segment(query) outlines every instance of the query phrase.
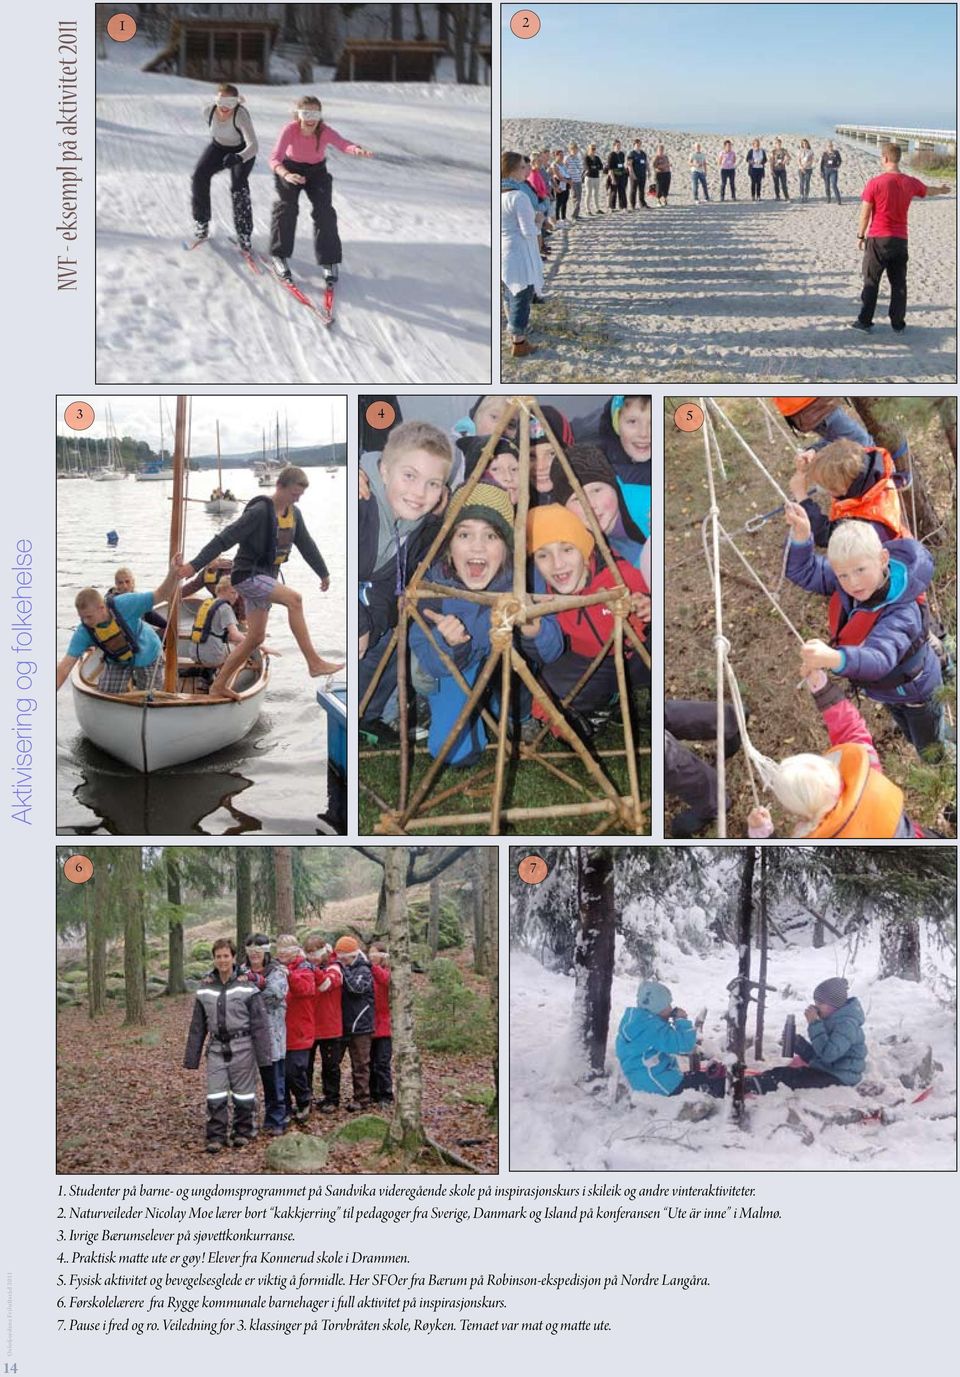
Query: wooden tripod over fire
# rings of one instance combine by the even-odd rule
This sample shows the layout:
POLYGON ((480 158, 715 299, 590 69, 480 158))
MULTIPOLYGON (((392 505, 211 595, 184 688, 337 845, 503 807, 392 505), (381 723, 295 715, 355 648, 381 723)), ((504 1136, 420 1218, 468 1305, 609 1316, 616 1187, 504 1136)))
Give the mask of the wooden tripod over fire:
MULTIPOLYGON (((397 657, 400 732, 398 800, 395 807, 387 804, 361 779, 361 788, 383 808, 375 832, 395 834, 486 824, 489 835, 499 835, 502 822, 520 823, 542 818, 599 816, 596 835, 619 825, 621 832, 643 835, 647 805, 641 799, 624 648, 626 640, 649 668, 649 654, 630 622, 631 595, 575 473, 535 398, 512 397, 507 410, 489 438, 468 480, 453 496, 433 542, 398 599, 398 623, 359 707, 361 718, 393 654, 397 657), (512 590, 500 592, 457 590, 456 598, 487 605, 491 608, 491 652, 471 686, 419 610, 420 601, 450 596, 450 589, 427 581, 427 572, 492 459, 501 436, 513 420, 519 420, 519 496, 515 522, 512 590), (614 587, 574 596, 529 593, 526 588, 528 515, 530 487, 530 419, 538 420, 580 504, 601 556, 614 579, 614 587), (543 616, 605 603, 613 617, 613 631, 574 686, 558 706, 514 645, 514 631, 543 616), (408 737, 408 632, 411 621, 419 627, 466 698, 443 746, 411 793, 411 743, 408 737), (508 731, 514 672, 540 707, 546 722, 534 741, 514 743, 521 761, 535 763, 584 797, 576 803, 524 808, 504 807, 504 782, 510 741, 508 731), (442 814, 430 811, 464 788, 461 782, 430 797, 432 787, 464 725, 477 710, 491 733, 496 759, 471 778, 471 785, 492 774, 491 808, 477 813, 442 814), (615 662, 624 748, 593 755, 563 715, 611 651, 615 662), (595 788, 595 793, 555 763, 557 757, 569 759, 567 752, 546 751, 542 743, 551 732, 565 742, 582 764, 595 788), (625 756, 630 793, 623 796, 602 767, 603 759, 625 756), (498 666, 500 672, 499 721, 481 702, 498 666)), ((360 758, 376 758, 378 751, 363 751, 360 758)))

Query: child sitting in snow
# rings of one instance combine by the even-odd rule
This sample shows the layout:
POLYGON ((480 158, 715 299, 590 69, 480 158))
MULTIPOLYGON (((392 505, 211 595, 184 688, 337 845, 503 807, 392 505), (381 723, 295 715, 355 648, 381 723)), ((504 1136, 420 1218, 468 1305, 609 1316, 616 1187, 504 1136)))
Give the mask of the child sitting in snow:
POLYGON ((796 470, 788 482, 789 493, 803 508, 810 522, 815 544, 825 548, 833 531, 841 521, 853 519, 867 522, 873 527, 882 543, 910 537, 911 532, 903 517, 892 458, 887 451, 876 447, 865 447, 852 440, 840 438, 817 451, 808 451, 797 457, 796 470), (825 514, 815 500, 807 495, 811 482, 825 489, 832 497, 829 514, 825 514))
MULTIPOLYGON (((416 662, 415 674, 431 676, 436 685, 428 694, 431 711, 428 748, 433 757, 440 752, 467 697, 438 652, 442 649, 469 685, 475 682, 491 651, 491 606, 457 596, 459 592, 506 592, 512 585, 513 510, 506 492, 489 484, 478 482, 464 502, 460 493, 453 500, 454 523, 439 559, 429 570, 429 582, 448 586, 452 592, 438 603, 421 602, 422 615, 433 627, 433 642, 415 622, 410 627, 410 650, 416 662)), ((446 756, 447 764, 463 766, 474 764, 485 748, 488 736, 479 709, 465 723, 446 756)), ((553 617, 543 617, 527 623, 521 629, 524 646, 534 649, 542 662, 557 658, 562 650, 562 637, 553 617)))
POLYGON ((674 1006, 670 990, 659 982, 644 980, 638 986, 636 1007, 625 1009, 617 1033, 615 1049, 624 1076, 632 1090, 666 1096, 676 1096, 688 1089, 703 1090, 715 1097, 723 1097, 725 1090, 725 1073, 722 1065, 714 1063, 705 1071, 680 1071, 677 1055, 688 1055, 694 1051, 697 1039, 696 1029, 683 1009, 674 1006))
MULTIPOLYGON (((531 510, 528 520, 528 546, 539 576, 551 594, 582 596, 617 586, 613 572, 596 553, 594 539, 581 520, 564 507, 555 504, 531 510)), ((557 613, 558 624, 568 640, 566 651, 543 667, 542 678, 558 702, 574 688, 614 630, 614 615, 604 602, 570 609, 557 613)), ((577 713, 604 707, 616 698, 618 687, 612 642, 606 655, 569 705, 577 713)), ((630 626, 642 637, 650 618, 649 589, 641 572, 620 558, 615 565, 631 596, 630 626)), ((625 661, 629 679, 636 687, 649 682, 648 670, 639 656, 631 652, 625 637, 625 661)), ((542 715, 542 709, 535 705, 534 716, 542 715)), ((582 720, 577 726, 590 733, 582 720)))
MULTIPOLYGON (((831 749, 821 755, 807 753, 785 758, 779 765, 766 761, 765 779, 781 806, 799 820, 792 836, 823 839, 871 839, 936 836, 905 815, 903 791, 884 775, 868 726, 854 704, 846 698, 840 683, 818 670, 808 677, 808 684, 828 730, 831 749)), ((748 836, 762 839, 775 834, 771 813, 764 807, 755 807, 748 817, 748 836)))
POLYGON ((794 1044, 795 1056, 788 1066, 771 1068, 745 1079, 745 1090, 763 1094, 785 1085, 792 1089, 826 1088, 835 1085, 856 1086, 862 1078, 866 1063, 863 1009, 856 997, 849 997, 847 980, 840 976, 822 981, 813 991, 813 1003, 805 1009, 809 1038, 797 1037, 794 1044))
POLYGON ((826 558, 815 553, 810 524, 802 506, 787 502, 784 515, 791 531, 785 575, 802 589, 829 597, 830 645, 817 638, 804 644, 801 657, 804 675, 820 668, 844 677, 887 708, 893 720, 921 756, 931 746, 939 756, 945 735, 944 708, 935 696, 942 683, 941 667, 929 639, 929 615, 925 603, 919 600, 929 586, 933 571, 933 559, 923 545, 911 539, 895 539, 884 545, 871 525, 863 521, 843 521, 831 535, 826 558))

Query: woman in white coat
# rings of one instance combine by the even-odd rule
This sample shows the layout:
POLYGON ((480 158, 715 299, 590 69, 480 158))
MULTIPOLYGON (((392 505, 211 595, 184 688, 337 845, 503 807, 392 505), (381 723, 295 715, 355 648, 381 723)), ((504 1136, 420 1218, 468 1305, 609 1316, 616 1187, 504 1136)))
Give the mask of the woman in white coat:
POLYGON ((512 356, 521 358, 535 351, 527 339, 527 329, 534 295, 543 291, 542 265, 538 250, 538 230, 535 193, 523 181, 530 161, 516 152, 504 152, 501 158, 501 274, 506 304, 512 356))

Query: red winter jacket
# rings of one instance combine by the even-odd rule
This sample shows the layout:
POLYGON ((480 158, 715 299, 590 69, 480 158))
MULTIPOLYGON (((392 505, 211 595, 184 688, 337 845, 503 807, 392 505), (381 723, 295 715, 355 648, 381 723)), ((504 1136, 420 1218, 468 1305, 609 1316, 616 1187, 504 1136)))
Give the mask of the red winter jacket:
POLYGON ((391 973, 388 968, 380 964, 371 963, 374 985, 374 1038, 391 1037, 390 992, 391 973))
POLYGON ((288 978, 288 991, 286 1011, 287 1052, 312 1048, 315 1038, 315 1020, 314 1011, 317 981, 314 967, 302 956, 285 965, 288 978))
MULTIPOLYGON (((602 603, 562 612, 557 615, 557 621, 568 639, 570 650, 588 660, 595 657, 613 630, 614 618, 608 607, 602 603)), ((577 592, 580 596, 617 586, 613 573, 604 562, 598 563, 595 555, 591 575, 584 587, 577 592)), ((631 592, 648 593, 648 588, 640 571, 622 559, 616 559, 615 563, 627 587, 631 592)), ((644 637, 646 624, 634 615, 629 622, 640 637, 644 637)), ((629 643, 625 639, 625 648, 629 649, 629 643)))
POLYGON ((317 1040, 340 1038, 343 1032, 342 1019, 342 1002, 341 989, 343 981, 342 969, 338 962, 332 960, 324 967, 315 968, 317 987, 314 1007, 315 1017, 315 1036, 317 1040))

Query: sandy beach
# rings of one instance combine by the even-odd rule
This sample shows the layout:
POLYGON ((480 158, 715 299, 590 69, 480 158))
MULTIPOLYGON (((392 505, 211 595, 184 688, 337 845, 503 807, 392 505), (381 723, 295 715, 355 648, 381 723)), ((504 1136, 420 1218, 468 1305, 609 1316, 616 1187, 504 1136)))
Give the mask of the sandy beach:
POLYGON ((583 219, 554 234, 546 281, 549 303, 534 308, 530 334, 538 352, 526 359, 503 358, 503 381, 603 383, 611 380, 800 383, 943 383, 956 379, 956 196, 914 202, 911 210, 908 330, 894 336, 887 321, 888 289, 883 285, 872 335, 850 329, 860 303, 860 254, 856 242, 860 192, 881 167, 871 144, 862 148, 837 140, 844 160, 838 178, 843 205, 826 202, 818 162, 827 140, 810 136, 816 159, 809 203, 799 202, 796 152, 802 132, 703 134, 625 128, 574 121, 514 119, 502 123, 502 147, 526 150, 595 144, 604 159, 615 137, 629 150, 638 135, 650 159, 661 141, 674 169, 668 207, 620 211, 583 219), (776 202, 769 164, 760 202, 751 202, 747 167, 737 166, 737 202, 720 202, 717 156, 727 136, 742 159, 755 135, 769 152, 778 135, 792 156, 788 168, 789 203, 776 202), (698 139, 707 157, 710 203, 694 204, 688 160, 698 139))

